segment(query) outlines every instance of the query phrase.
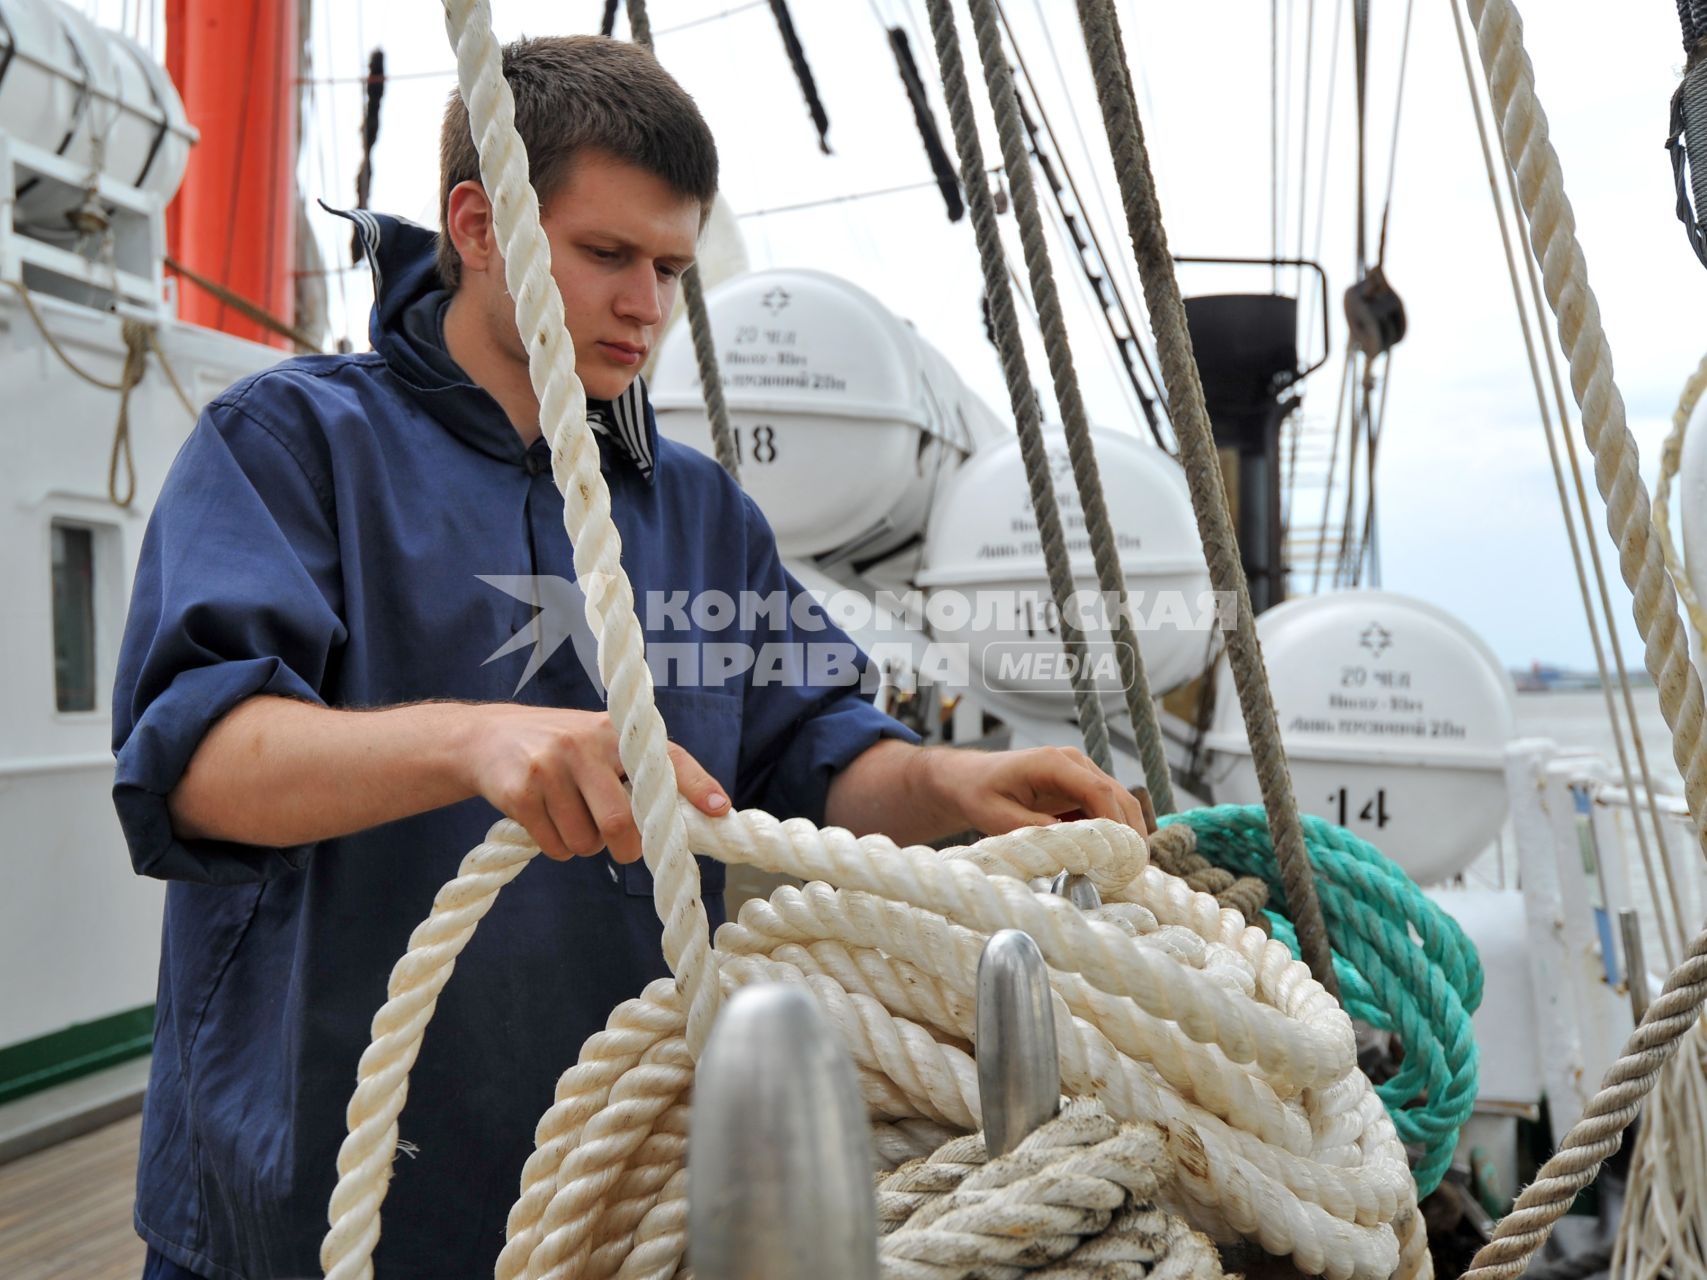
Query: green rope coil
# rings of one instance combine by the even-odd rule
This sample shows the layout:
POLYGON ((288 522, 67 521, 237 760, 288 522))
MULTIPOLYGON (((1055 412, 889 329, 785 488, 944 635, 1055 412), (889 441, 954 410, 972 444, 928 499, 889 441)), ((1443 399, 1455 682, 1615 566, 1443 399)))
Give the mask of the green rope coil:
MULTIPOLYGON (((1399 1073, 1376 1088, 1402 1140, 1424 1149, 1414 1173, 1420 1197, 1434 1191, 1450 1164, 1460 1130, 1471 1113, 1477 1092, 1478 1054, 1469 1017, 1481 1001, 1484 976, 1475 949, 1456 921, 1423 895, 1403 871, 1368 842, 1319 818, 1303 815, 1302 824, 1329 935, 1343 1006, 1353 1017, 1398 1036, 1406 1055, 1399 1073)), ((1217 865, 1267 881, 1276 904, 1284 904, 1283 887, 1262 807, 1228 805, 1163 817, 1162 825, 1183 821, 1196 832, 1198 854, 1217 865)), ((1285 918, 1270 910, 1274 936, 1298 953, 1294 932, 1285 918)))

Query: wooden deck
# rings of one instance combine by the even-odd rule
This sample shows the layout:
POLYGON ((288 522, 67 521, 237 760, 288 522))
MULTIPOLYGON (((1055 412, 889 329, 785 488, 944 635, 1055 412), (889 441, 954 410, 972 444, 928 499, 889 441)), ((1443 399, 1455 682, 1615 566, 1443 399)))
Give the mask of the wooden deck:
POLYGON ((138 1280, 145 1250, 130 1225, 141 1119, 136 1115, 0 1167, 0 1276, 10 1280, 138 1280))

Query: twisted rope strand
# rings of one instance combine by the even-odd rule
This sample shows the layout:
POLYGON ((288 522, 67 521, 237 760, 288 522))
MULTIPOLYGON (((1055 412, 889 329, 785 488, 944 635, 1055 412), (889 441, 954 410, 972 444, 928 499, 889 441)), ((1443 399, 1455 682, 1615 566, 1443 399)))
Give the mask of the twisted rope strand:
MULTIPOLYGON (((1655 679, 1698 836, 1707 847, 1707 753, 1702 733, 1703 689, 1692 664, 1662 548, 1652 535, 1649 502, 1621 397, 1613 381, 1611 356, 1563 187, 1562 167, 1549 139, 1546 118, 1535 93, 1533 68, 1523 46, 1521 19, 1508 0, 1467 0, 1508 162, 1517 174, 1520 199, 1532 230, 1532 247, 1571 367, 1572 390, 1581 410, 1583 432, 1594 456, 1597 486, 1606 502, 1608 526, 1619 549, 1621 571, 1634 596, 1636 621, 1644 640, 1646 666, 1655 679)), ((1624 1129, 1707 998, 1706 933, 1690 942, 1685 957, 1609 1072, 1601 1090, 1466 1274, 1480 1280, 1517 1275, 1606 1157, 1617 1149, 1624 1129)))
MULTIPOLYGON (((1640 775, 1647 798, 1648 814, 1673 904, 1680 902, 1655 798, 1644 742, 1634 704, 1593 521, 1570 426, 1567 403, 1552 343, 1542 342, 1577 502, 1577 517, 1573 517, 1533 332, 1518 273, 1517 258, 1504 208, 1460 8, 1455 2, 1450 6, 1480 146, 1551 467, 1596 664, 1621 775, 1632 799, 1637 789, 1614 697, 1614 682, 1601 636, 1600 620, 1604 618, 1640 775), (1598 616, 1589 589, 1589 572, 1576 531, 1576 518, 1580 517, 1601 608, 1598 616)), ((1633 824, 1667 967, 1676 964, 1676 942, 1685 932, 1664 899, 1645 827, 1638 819, 1633 824)), ((1517 223, 1531 296, 1538 318, 1545 310, 1544 296, 1530 253, 1527 227, 1519 216, 1517 223)), ((1663 470, 1653 518, 1661 529, 1665 476, 1663 470)), ((1514 177, 1508 166, 1503 166, 1514 210, 1520 207, 1514 177)))
POLYGON ((689 995, 688 1044, 696 1054, 708 1033, 720 999, 706 918, 700 901, 698 869, 688 849, 676 801, 676 782, 662 718, 656 708, 631 588, 621 562, 621 542, 610 516, 609 492, 600 470, 598 449, 585 418, 586 394, 574 370, 574 348, 563 322, 564 305, 550 271, 550 248, 539 225, 537 196, 528 180, 528 158, 514 127, 514 100, 502 74, 500 50, 489 25, 489 9, 478 0, 445 0, 448 24, 456 49, 460 83, 479 150, 483 183, 490 192, 508 288, 516 302, 518 327, 528 344, 530 378, 540 405, 540 423, 551 444, 554 478, 565 499, 565 527, 571 541, 577 578, 585 593, 588 619, 598 638, 598 663, 617 730, 620 758, 631 781, 645 864, 654 874, 666 959, 689 995))
POLYGON ((1645 644, 1646 667, 1655 679, 1697 831, 1707 849, 1707 748, 1702 733, 1703 691, 1689 659, 1687 643, 1661 548, 1653 537, 1648 493, 1638 471, 1638 449, 1627 427, 1624 402, 1613 380, 1612 359, 1575 231, 1574 217, 1563 189, 1562 167, 1548 136, 1547 120, 1535 92, 1533 68, 1523 47, 1521 19, 1508 0, 1467 0, 1477 31, 1479 49, 1507 158, 1518 177, 1520 199, 1532 231, 1532 247, 1570 366, 1572 390, 1581 411, 1583 433, 1594 456, 1596 484, 1607 506, 1607 524, 1619 551, 1621 573, 1634 596, 1634 613, 1645 644))
POLYGON ((1260 647, 1246 581, 1229 515, 1221 468, 1133 94, 1125 73, 1126 60, 1117 17, 1109 0, 1078 0, 1078 9, 1154 333, 1172 415, 1214 588, 1236 598, 1235 628, 1227 637, 1228 654, 1283 880, 1286 908, 1297 929, 1300 946, 1311 971, 1329 992, 1337 994, 1337 984, 1260 647))
POLYGON ((457 877, 438 891, 429 917, 412 933, 408 950, 394 968, 388 986, 388 999, 373 1019, 373 1040, 358 1062, 358 1084, 346 1111, 348 1131, 338 1155, 339 1178, 327 1209, 331 1227, 322 1243, 319 1260, 328 1280, 355 1280, 372 1275, 371 1255, 379 1237, 380 1209, 389 1184, 398 1135, 398 1119, 407 1096, 408 1079, 437 1000, 459 956, 503 886, 512 880, 539 851, 519 825, 506 819, 494 825, 484 842, 465 856, 457 877))
MULTIPOLYGON (((955 1280, 1001 1268, 1006 1275, 1075 1259, 1080 1266, 1105 1259, 1082 1255, 1082 1244, 1106 1239, 1114 1220, 1145 1208, 1155 1217, 1125 1221, 1103 1251, 1130 1252, 1141 1229, 1154 1233, 1147 1262, 1154 1264, 1167 1257, 1172 1235, 1149 1204, 1165 1180, 1157 1171, 1166 1162, 1166 1141, 1152 1125, 1121 1127, 1093 1099, 1070 1102, 1060 1115, 1030 1134, 1015 1151, 991 1162, 978 1136, 955 1141, 925 1161, 898 1170, 879 1183, 880 1260, 884 1275, 895 1280, 955 1280)), ((1205 1243, 1188 1275, 1216 1276, 1220 1269, 1205 1243)))
POLYGON ((1077 721, 1087 754, 1106 772, 1113 773, 1106 721, 1096 688, 1085 639, 1072 606, 1074 580, 1042 431, 1040 407, 1031 380, 996 212, 989 190, 976 119, 949 0, 926 0, 965 193, 977 244, 993 334, 1007 387, 1052 598, 1059 614, 1063 649, 1068 657, 1077 721))
POLYGON ((1620 1148, 1624 1130, 1634 1120, 1665 1063, 1675 1054, 1681 1037, 1697 1022, 1700 1008, 1707 999, 1707 936, 1705 932, 1691 941, 1684 958, 1629 1039, 1584 1113, 1497 1228, 1493 1240, 1477 1253, 1463 1280, 1511 1280, 1523 1273, 1529 1259, 1540 1249, 1583 1187, 1593 1181, 1602 1163, 1620 1148))
POLYGON ((970 0, 970 14, 1021 232, 1022 247, 1065 433, 1068 451, 1102 599, 1114 604, 1114 642, 1125 699, 1154 803, 1160 812, 1171 812, 1176 807, 1154 706, 1132 621, 1130 604, 1102 485, 1088 419, 1074 365, 1067 328, 1051 263, 1013 76, 1004 52, 994 0, 970 0))

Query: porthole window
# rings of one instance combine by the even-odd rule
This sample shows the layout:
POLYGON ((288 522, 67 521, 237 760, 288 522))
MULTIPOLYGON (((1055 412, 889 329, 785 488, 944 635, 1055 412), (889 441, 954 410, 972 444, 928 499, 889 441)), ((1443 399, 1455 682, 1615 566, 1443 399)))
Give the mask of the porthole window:
POLYGON ((52 604, 56 705, 60 712, 92 711, 96 709, 96 639, 95 632, 94 531, 87 527, 56 521, 52 523, 52 604))

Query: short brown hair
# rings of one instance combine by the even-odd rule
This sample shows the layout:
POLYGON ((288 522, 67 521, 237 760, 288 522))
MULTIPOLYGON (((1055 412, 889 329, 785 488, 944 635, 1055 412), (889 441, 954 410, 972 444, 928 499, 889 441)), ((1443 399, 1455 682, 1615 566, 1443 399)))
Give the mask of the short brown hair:
MULTIPOLYGON (((596 36, 520 38, 503 48, 503 69, 515 101, 515 124, 527 152, 532 182, 543 204, 564 183, 575 154, 586 147, 601 150, 654 174, 684 196, 700 201, 702 227, 718 188, 718 159, 713 137, 693 100, 646 49, 634 44, 596 36)), ((461 181, 480 181, 478 155, 461 93, 453 91, 445 108, 441 133, 440 225, 437 249, 437 270, 446 287, 455 289, 460 281, 461 261, 448 232, 448 195, 461 181)))

